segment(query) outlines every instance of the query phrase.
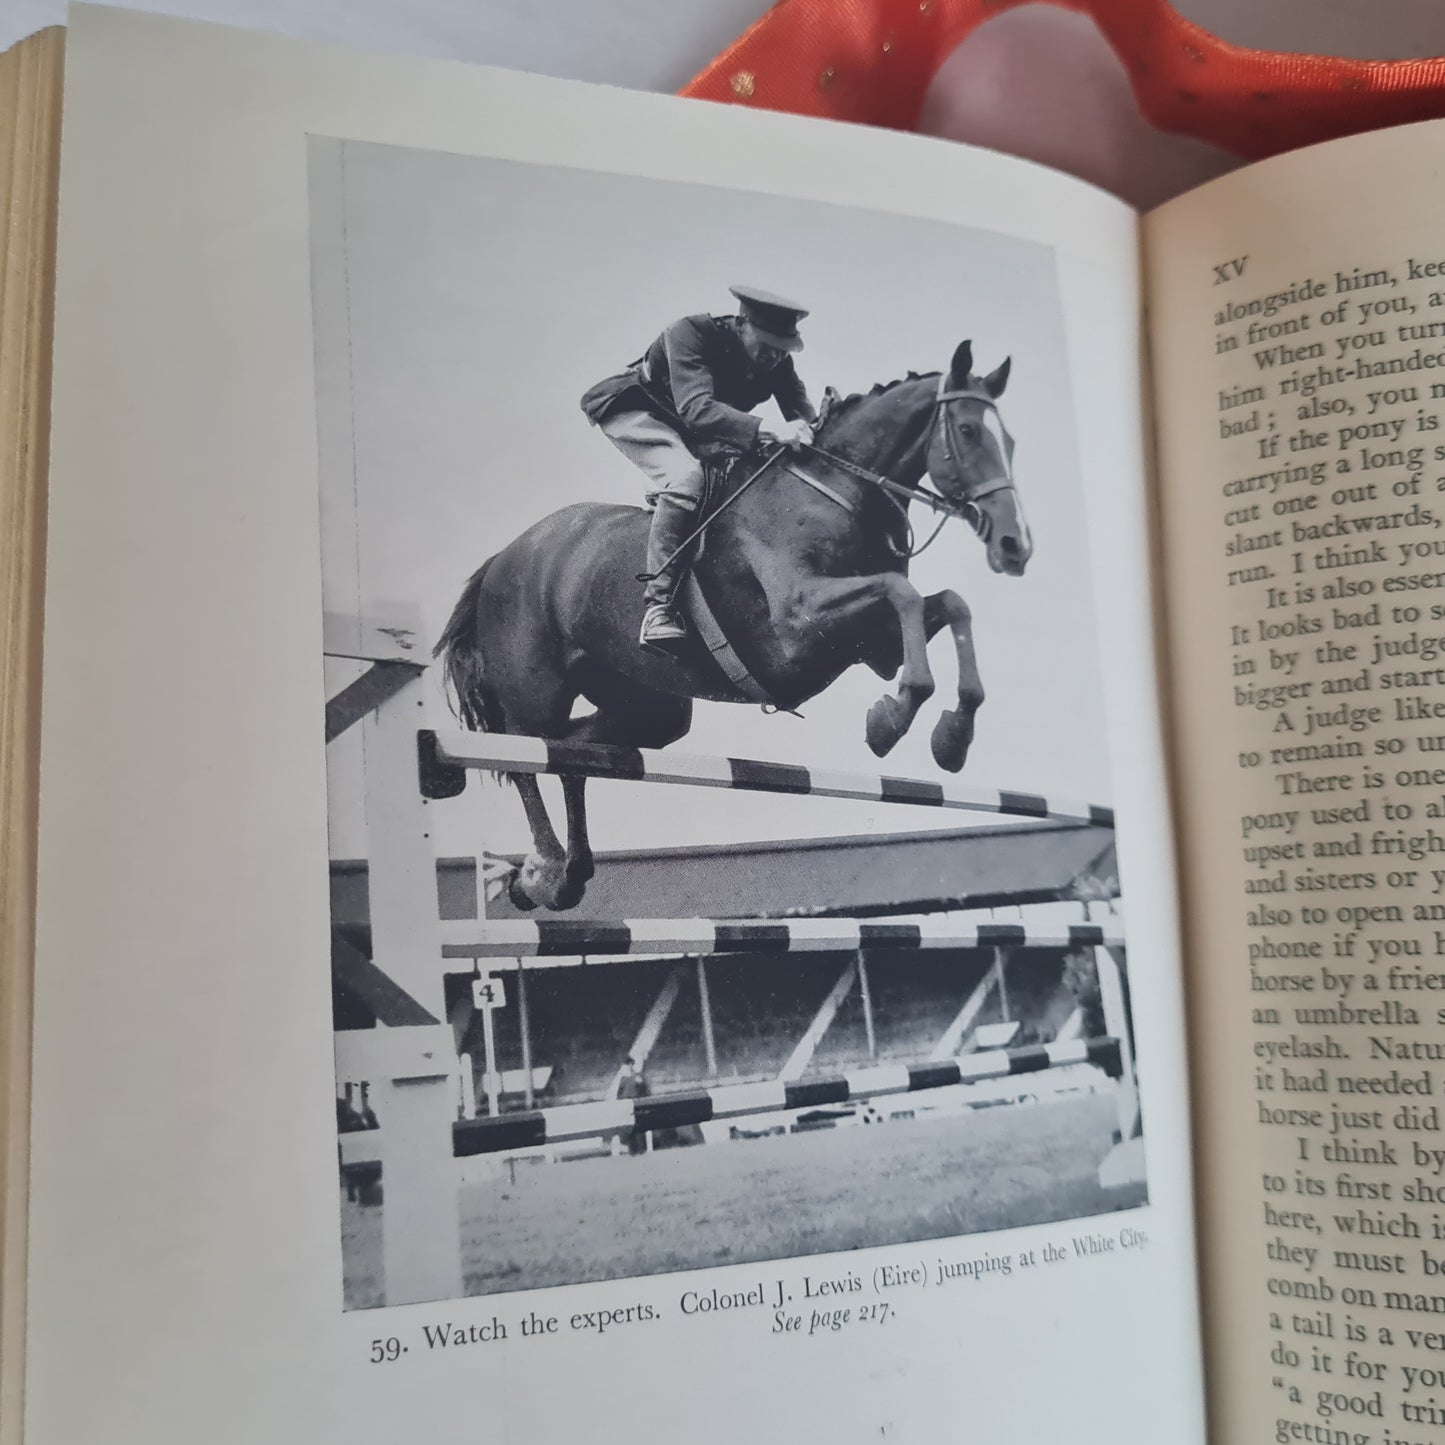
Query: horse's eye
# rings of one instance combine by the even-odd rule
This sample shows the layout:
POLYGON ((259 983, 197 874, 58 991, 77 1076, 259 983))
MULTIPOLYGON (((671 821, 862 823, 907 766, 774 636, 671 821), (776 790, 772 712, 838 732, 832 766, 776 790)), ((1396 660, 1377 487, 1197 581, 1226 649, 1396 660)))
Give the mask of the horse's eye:
POLYGON ((980 434, 980 427, 975 423, 969 422, 962 425, 960 429, 962 435, 966 440, 971 441, 977 440, 980 434))

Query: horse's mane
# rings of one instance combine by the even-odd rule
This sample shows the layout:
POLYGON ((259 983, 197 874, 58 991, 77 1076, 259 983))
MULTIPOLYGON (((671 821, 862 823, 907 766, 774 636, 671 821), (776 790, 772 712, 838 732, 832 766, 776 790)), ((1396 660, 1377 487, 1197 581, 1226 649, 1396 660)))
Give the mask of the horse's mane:
POLYGON ((845 415, 849 411, 864 401, 873 399, 883 395, 902 385, 920 380, 931 373, 918 373, 910 371, 904 376, 888 382, 876 383, 866 392, 857 392, 844 396, 838 396, 832 403, 829 409, 829 418, 845 415))
POLYGON ((865 403, 878 399, 905 385, 936 376, 936 372, 921 373, 910 371, 904 376, 891 381, 875 384, 867 391, 841 396, 832 388, 827 389, 820 415, 819 434, 829 431, 838 423, 845 420, 865 403))

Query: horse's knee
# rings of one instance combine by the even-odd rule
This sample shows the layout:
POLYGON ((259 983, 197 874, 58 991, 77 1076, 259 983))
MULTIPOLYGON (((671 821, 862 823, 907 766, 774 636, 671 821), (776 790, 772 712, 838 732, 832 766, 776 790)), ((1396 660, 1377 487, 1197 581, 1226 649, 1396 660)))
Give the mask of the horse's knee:
POLYGON ((906 678, 899 684, 899 693, 910 712, 915 712, 922 707, 936 691, 936 682, 931 673, 924 673, 915 678, 906 678))
POLYGON ((931 636, 945 625, 957 635, 967 635, 971 627, 972 615, 970 607, 960 594, 950 589, 945 589, 928 597, 925 601, 925 624, 931 636))
POLYGON ((904 625, 915 623, 921 627, 926 606, 924 599, 906 576, 896 573, 885 573, 879 577, 879 586, 904 625))

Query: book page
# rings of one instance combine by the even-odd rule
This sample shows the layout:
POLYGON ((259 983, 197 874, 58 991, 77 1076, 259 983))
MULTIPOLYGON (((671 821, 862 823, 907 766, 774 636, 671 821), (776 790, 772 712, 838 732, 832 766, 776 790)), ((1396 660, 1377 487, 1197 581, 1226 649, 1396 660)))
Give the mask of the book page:
POLYGON ((1180 983, 1145 560, 1136 218, 1078 182, 941 144, 452 66, 355 56, 108 11, 81 11, 71 40, 62 218, 46 689, 27 1439, 643 1440, 1017 1438, 1192 1442, 1202 1431, 1180 983), (643 649, 644 602, 671 604, 682 638, 643 649))
POLYGON ((1213 1430, 1220 1440, 1298 1440, 1403 1445, 1440 1440, 1445 1417, 1439 1317, 1445 1306, 1445 1119, 1441 990, 1445 985, 1445 769, 1441 769, 1445 559, 1445 264, 1438 255, 1439 203, 1433 186, 1445 130, 1424 126, 1338 142, 1258 165, 1172 203, 1146 219, 1146 243, 1156 365, 1164 579, 1185 890, 1213 1430))
POLYGON ((52 28, 0 55, 0 153, 4 153, 3 226, 0 238, 0 374, 0 654, 0 1436, 19 1428, 23 1374, 25 1182, 28 1169, 31 988, 35 878, 34 830, 38 791, 39 675, 50 351, 63 40, 63 32, 52 28))

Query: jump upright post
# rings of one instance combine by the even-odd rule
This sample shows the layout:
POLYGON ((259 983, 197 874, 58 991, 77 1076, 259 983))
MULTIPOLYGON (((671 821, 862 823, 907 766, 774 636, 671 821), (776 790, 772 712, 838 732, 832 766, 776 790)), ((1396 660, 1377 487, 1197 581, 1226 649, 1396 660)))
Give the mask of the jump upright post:
POLYGON ((456 1297, 462 1293, 456 1157, 584 1138, 622 1128, 655 1128, 864 1099, 1077 1064, 1094 1064, 1115 1079, 1118 1145, 1100 1169, 1100 1183, 1118 1185, 1142 1180, 1140 1121, 1122 972, 1124 939, 1113 924, 1085 923, 1040 928, 1008 923, 963 924, 942 914, 907 919, 659 920, 596 922, 575 919, 440 921, 429 811, 433 800, 457 795, 471 770, 566 774, 634 781, 846 798, 1113 826, 1111 809, 1027 793, 976 789, 956 783, 849 774, 760 761, 551 743, 522 737, 427 729, 425 675, 428 656, 415 627, 327 617, 325 653, 367 662, 370 668, 327 704, 327 742, 360 723, 373 963, 397 988, 399 999, 378 1028, 337 1034, 339 1076, 372 1080, 383 1176, 385 1297, 388 1304, 456 1297), (1090 950, 1097 968, 1106 1036, 906 1065, 882 1065, 824 1079, 808 1078, 534 1110, 456 1122, 457 1054, 443 999, 447 960, 489 960, 489 972, 575 961, 582 955, 664 956, 878 949, 1090 950))
POLYGON ((351 1030, 336 1034, 338 1076, 370 1079, 379 1128, 384 1198, 382 1225, 386 1302, 396 1304, 455 1298, 462 1294, 459 1205, 451 1136, 458 1065, 453 1032, 446 1021, 435 859, 424 798, 417 787, 415 738, 425 713, 424 672, 429 659, 414 627, 380 627, 327 615, 324 636, 325 655, 366 661, 369 669, 327 704, 327 744, 360 723, 373 964, 398 988, 399 996, 375 1030, 351 1030))

